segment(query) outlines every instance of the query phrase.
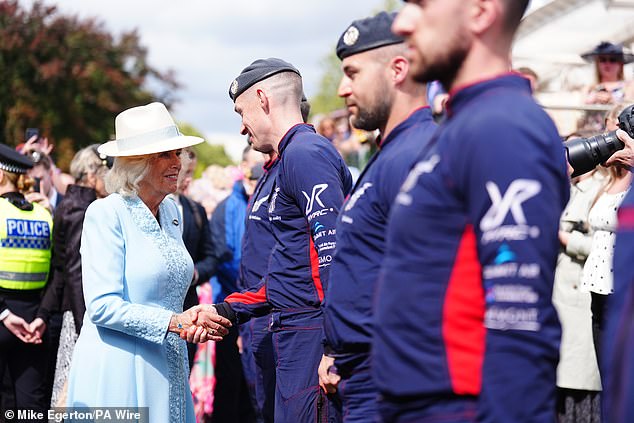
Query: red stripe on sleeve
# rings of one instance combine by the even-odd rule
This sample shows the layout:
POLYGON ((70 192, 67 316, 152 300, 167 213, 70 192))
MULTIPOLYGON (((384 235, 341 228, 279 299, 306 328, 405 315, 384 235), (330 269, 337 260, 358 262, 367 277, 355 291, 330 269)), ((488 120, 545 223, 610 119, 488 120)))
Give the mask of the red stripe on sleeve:
POLYGON ((235 293, 231 294, 225 298, 225 302, 231 303, 254 304, 263 303, 267 301, 266 296, 266 286, 262 286, 259 290, 255 292, 251 291, 247 291, 242 293, 235 293))
POLYGON ((634 230, 634 208, 630 207, 621 207, 618 212, 618 230, 624 230, 629 231, 634 230))
POLYGON ((312 238, 309 233, 310 246, 309 244, 310 254, 310 262, 312 279, 318 294, 319 300, 321 302, 323 301, 324 295, 322 283, 320 278, 319 269, 319 257, 315 247, 314 242, 312 238))
POLYGON ((477 256, 476 238, 472 225, 467 225, 461 239, 445 297, 442 331, 446 349, 449 373, 453 389, 456 394, 465 394, 476 395, 480 393, 482 377, 482 366, 484 355, 486 330, 483 323, 485 310, 485 302, 481 276, 481 266, 477 256))

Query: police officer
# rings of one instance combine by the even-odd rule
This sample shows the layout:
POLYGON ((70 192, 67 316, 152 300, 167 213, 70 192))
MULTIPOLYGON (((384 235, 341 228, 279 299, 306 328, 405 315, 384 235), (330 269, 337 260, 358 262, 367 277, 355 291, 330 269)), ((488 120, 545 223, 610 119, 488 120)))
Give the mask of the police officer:
POLYGON ((320 366, 320 383, 327 392, 334 392, 340 384, 339 377, 345 382, 345 388, 338 393, 342 398, 344 422, 368 422, 376 420, 376 398, 378 393, 370 373, 370 353, 372 334, 372 308, 374 291, 385 249, 385 233, 392 203, 416 158, 435 130, 431 109, 427 106, 425 85, 414 81, 409 73, 409 63, 405 56, 407 48, 402 38, 390 31, 395 15, 382 12, 375 16, 355 21, 341 34, 337 46, 337 55, 342 61, 343 75, 337 93, 345 100, 354 127, 369 131, 379 130, 378 150, 364 169, 337 219, 337 242, 324 309, 326 341, 326 353, 320 366))
POLYGON ((387 235, 387 249, 376 291, 372 371, 380 393, 379 406, 382 421, 523 422, 552 422, 555 417, 555 382, 561 330, 551 297, 558 246, 559 217, 570 196, 564 151, 554 123, 532 97, 529 80, 510 72, 510 51, 513 38, 529 0, 433 0, 407 2, 395 20, 392 30, 406 38, 412 74, 419 82, 439 80, 450 94, 446 117, 410 172, 392 207, 387 235))
POLYGON ((6 145, 0 143, 0 322, 0 372, 7 368, 14 383, 16 408, 21 409, 30 409, 44 412, 47 407, 45 380, 47 361, 41 332, 29 325, 34 320, 38 309, 41 293, 47 282, 50 264, 52 232, 52 217, 49 211, 38 204, 28 202, 20 191, 26 187, 25 173, 34 165, 29 158, 21 155, 6 145))
POLYGON ((230 86, 230 94, 235 110, 242 118, 241 134, 249 135, 254 148, 259 151, 274 150, 278 157, 278 168, 269 197, 268 217, 275 242, 262 283, 251 291, 228 296, 224 303, 216 305, 217 312, 241 323, 271 311, 270 327, 275 347, 276 373, 275 422, 318 421, 335 418, 336 409, 331 402, 319 389, 317 369, 322 353, 322 317, 321 304, 327 289, 328 273, 336 240, 335 220, 344 198, 351 186, 351 178, 343 159, 327 139, 316 134, 314 128, 303 123, 300 107, 302 92, 302 80, 299 72, 294 66, 280 59, 271 58, 257 60, 243 70, 230 86))

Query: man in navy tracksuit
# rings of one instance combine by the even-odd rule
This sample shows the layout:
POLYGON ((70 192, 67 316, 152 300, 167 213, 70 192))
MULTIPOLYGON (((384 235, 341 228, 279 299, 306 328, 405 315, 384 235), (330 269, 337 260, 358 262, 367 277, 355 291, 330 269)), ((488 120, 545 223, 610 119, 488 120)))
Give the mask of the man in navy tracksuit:
POLYGON ((372 307, 375 284, 385 250, 385 232, 392 203, 417 156, 435 130, 430 108, 426 106, 426 85, 414 81, 408 73, 410 65, 405 57, 406 48, 402 38, 392 33, 391 28, 395 15, 382 12, 373 17, 355 21, 342 33, 337 46, 337 55, 341 59, 344 75, 340 83, 338 94, 345 99, 354 127, 368 131, 379 130, 378 150, 365 168, 337 220, 337 246, 330 272, 329 288, 324 307, 326 350, 320 369, 320 382, 329 393, 338 390, 343 403, 343 415, 346 422, 370 422, 375 420, 377 391, 370 372, 370 353, 372 334, 372 307))
MULTIPOLYGON (((269 151, 269 159, 264 166, 264 172, 258 181, 253 194, 250 198, 247 206, 245 231, 242 241, 242 257, 240 263, 238 279, 238 285, 241 290, 248 290, 257 289, 260 282, 266 274, 268 263, 268 256, 265 252, 271 251, 275 243, 268 216, 269 199, 278 169, 278 161, 274 151, 269 151)), ((275 365, 273 353, 272 333, 268 329, 270 319, 268 314, 263 316, 253 318, 239 327, 243 345, 242 361, 246 372, 253 372, 249 377, 253 378, 256 407, 256 411, 258 422, 274 422, 275 374, 275 365)))
POLYGON ((450 94, 447 106, 447 118, 422 153, 396 197, 388 225, 387 250, 377 286, 373 346, 373 376, 380 392, 379 410, 383 421, 520 422, 551 422, 555 420, 555 379, 561 329, 551 299, 558 246, 558 221, 570 193, 564 153, 555 125, 533 100, 528 80, 508 72, 511 40, 529 1, 511 0, 432 0, 407 3, 395 20, 393 31, 406 37, 413 74, 418 81, 440 80, 450 94))
MULTIPOLYGON (((618 211, 618 229, 615 242, 614 261, 614 292, 609 298, 606 310, 606 323, 603 338, 604 351, 602 355, 602 378, 603 388, 602 401, 603 421, 611 423, 631 422, 634 415, 634 404, 632 400, 634 393, 634 317, 634 274, 632 267, 634 256, 634 190, 630 190, 624 199, 618 211)), ((618 163, 630 169, 634 168, 634 140, 621 130, 617 130, 617 137, 625 143, 625 148, 613 154, 606 162, 608 166, 618 163)))
POLYGON ((218 313, 240 324, 271 311, 269 330, 273 332, 276 370, 275 422, 301 422, 327 419, 335 421, 337 411, 330 399, 321 393, 318 383, 317 369, 323 350, 321 342, 323 337, 321 303, 327 289, 328 273, 336 240, 335 220, 344 198, 351 186, 351 178, 344 161, 328 140, 316 134, 312 126, 303 124, 300 109, 302 86, 300 72, 287 62, 274 58, 254 61, 231 83, 230 94, 242 119, 241 133, 249 135, 254 147, 260 151, 271 148, 278 153, 277 174, 270 194, 268 215, 275 242, 269 258, 268 268, 261 284, 251 291, 228 296, 225 301, 214 306, 218 313))

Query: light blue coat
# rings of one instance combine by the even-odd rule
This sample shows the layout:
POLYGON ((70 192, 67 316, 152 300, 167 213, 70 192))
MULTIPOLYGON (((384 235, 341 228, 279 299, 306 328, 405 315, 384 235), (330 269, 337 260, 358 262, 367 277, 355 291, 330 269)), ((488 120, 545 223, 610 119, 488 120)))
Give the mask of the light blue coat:
POLYGON ((81 243, 83 288, 86 310, 83 327, 75 348, 68 383, 68 407, 149 407, 149 422, 195 422, 191 393, 189 388, 186 343, 175 334, 167 332, 171 315, 182 311, 184 297, 193 275, 193 263, 182 242, 180 215, 173 200, 165 199, 159 206, 159 224, 145 204, 136 196, 129 198, 114 193, 106 198, 93 202, 86 212, 81 243))

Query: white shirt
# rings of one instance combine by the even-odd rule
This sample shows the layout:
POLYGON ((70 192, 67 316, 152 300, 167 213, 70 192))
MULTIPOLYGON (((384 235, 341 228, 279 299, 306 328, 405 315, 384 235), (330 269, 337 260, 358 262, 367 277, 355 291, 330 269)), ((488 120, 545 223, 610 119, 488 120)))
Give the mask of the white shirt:
POLYGON ((588 221, 594 232, 593 234, 591 250, 584 266, 581 284, 581 290, 606 295, 613 293, 613 256, 617 224, 617 210, 629 190, 614 194, 603 193, 589 212, 588 221))

